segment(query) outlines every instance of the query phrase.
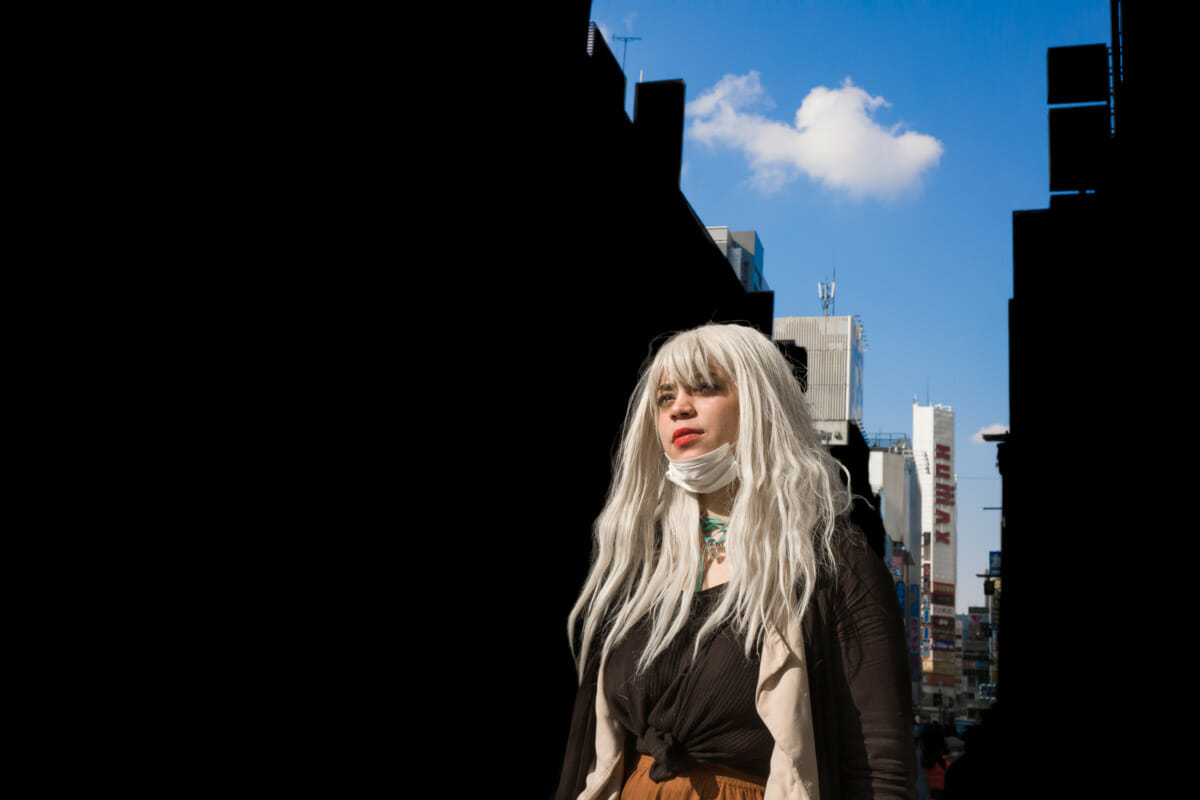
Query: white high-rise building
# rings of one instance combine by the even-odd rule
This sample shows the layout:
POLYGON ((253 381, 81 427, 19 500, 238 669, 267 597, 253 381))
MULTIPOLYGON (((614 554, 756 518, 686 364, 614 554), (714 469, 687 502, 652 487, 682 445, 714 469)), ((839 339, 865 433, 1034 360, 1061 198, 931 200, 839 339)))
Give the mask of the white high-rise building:
POLYGON ((806 361, 805 394, 813 414, 813 421, 823 444, 831 446, 846 445, 850 440, 848 425, 853 424, 863 432, 863 328, 854 317, 846 316, 824 316, 820 317, 778 317, 774 319, 773 340, 778 344, 790 343, 804 349, 806 361))
POLYGON ((954 415, 951 407, 938 404, 927 406, 913 405, 913 455, 921 492, 921 625, 922 685, 925 692, 952 696, 958 682, 955 657, 955 621, 956 553, 957 547, 955 494, 956 484, 954 465, 954 415))

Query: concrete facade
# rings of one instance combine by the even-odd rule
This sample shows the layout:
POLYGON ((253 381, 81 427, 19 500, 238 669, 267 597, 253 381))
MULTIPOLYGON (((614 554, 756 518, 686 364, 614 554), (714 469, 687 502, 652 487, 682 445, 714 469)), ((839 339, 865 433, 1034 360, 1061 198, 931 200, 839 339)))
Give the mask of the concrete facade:
POLYGON ((921 648, 923 672, 922 681, 923 689, 929 692, 939 692, 944 688, 954 691, 959 681, 955 658, 955 593, 957 577, 956 552, 957 545, 955 496, 956 482, 954 467, 954 412, 949 406, 940 405, 922 406, 913 404, 913 454, 921 496, 921 648))

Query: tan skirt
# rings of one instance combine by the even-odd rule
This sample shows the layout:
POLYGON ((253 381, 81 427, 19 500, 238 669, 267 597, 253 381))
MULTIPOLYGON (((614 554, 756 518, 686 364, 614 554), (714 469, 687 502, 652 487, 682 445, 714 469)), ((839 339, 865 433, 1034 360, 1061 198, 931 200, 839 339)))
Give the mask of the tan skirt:
POLYGON ((625 782, 621 795, 621 800, 763 800, 766 783, 753 776, 735 769, 719 765, 702 764, 689 772, 661 783, 655 782, 647 775, 655 760, 650 756, 642 754, 634 771, 625 782))

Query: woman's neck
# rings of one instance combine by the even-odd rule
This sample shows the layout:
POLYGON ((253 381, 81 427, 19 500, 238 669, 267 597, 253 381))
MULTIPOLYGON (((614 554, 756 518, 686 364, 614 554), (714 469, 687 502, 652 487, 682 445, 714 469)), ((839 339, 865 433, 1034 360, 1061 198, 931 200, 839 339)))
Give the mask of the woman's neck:
POLYGON ((698 495, 699 504, 702 515, 708 515, 727 520, 731 512, 735 493, 731 485, 713 492, 698 495))

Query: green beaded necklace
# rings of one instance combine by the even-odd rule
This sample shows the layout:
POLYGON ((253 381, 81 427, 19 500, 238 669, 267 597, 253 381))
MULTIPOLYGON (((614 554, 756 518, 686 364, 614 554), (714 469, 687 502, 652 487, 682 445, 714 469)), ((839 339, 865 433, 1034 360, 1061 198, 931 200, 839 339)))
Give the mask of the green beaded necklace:
POLYGON ((714 559, 720 558, 725 555, 724 541, 727 535, 728 522, 710 516, 706 516, 701 519, 701 528, 705 544, 704 550, 702 554, 700 570, 696 591, 700 593, 702 585, 705 565, 711 554, 714 559), (712 531, 721 531, 719 538, 714 538, 709 535, 712 531))

